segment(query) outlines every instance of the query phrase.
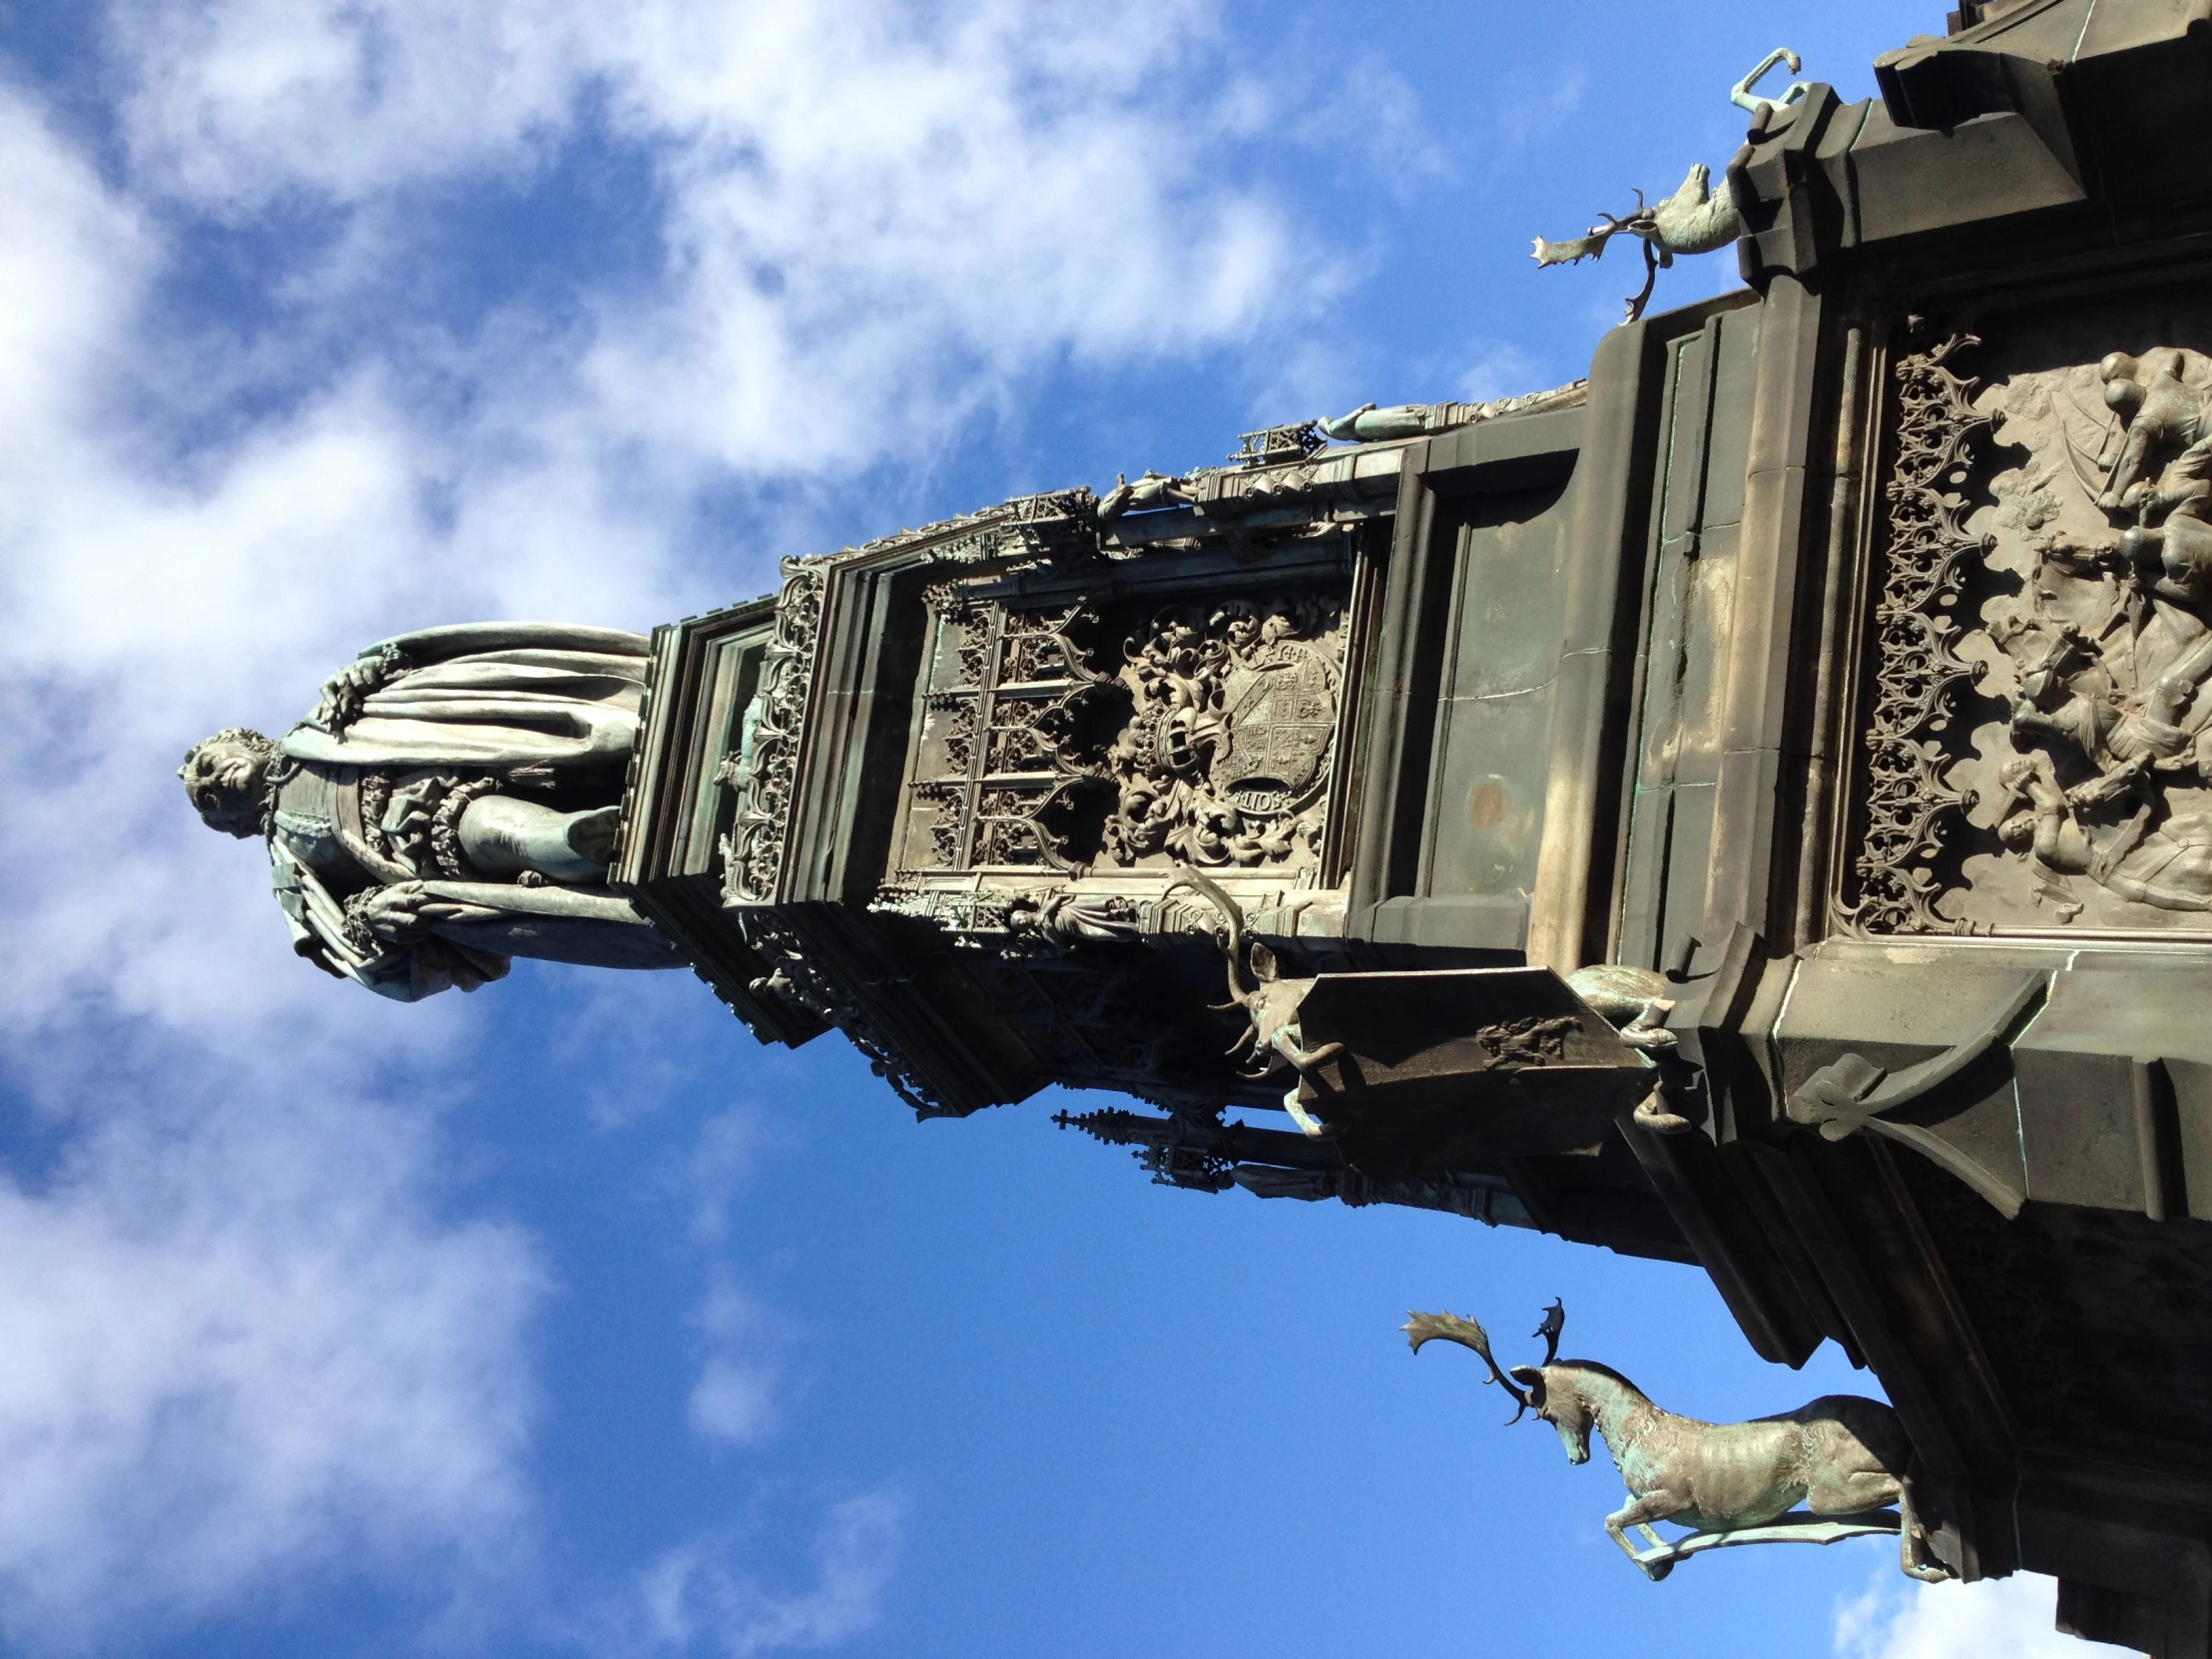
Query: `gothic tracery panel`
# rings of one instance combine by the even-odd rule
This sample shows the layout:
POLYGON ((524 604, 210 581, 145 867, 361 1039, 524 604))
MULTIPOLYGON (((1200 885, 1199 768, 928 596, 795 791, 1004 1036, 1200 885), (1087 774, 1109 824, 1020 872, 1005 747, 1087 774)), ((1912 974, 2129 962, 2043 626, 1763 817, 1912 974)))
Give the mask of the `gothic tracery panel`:
POLYGON ((1342 700, 1344 625, 1342 596, 1310 587, 1099 606, 1083 599, 1047 604, 939 595, 899 862, 902 876, 973 870, 1059 872, 1193 866, 1296 871, 1315 863, 1342 700))

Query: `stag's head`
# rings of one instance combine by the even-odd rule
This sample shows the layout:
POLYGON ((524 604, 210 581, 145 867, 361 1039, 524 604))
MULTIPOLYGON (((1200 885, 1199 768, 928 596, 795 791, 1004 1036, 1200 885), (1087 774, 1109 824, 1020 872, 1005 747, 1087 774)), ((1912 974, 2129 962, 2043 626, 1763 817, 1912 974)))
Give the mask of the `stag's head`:
POLYGON ((1588 1402, 1567 1375, 1571 1368, 1547 1364, 1541 1367, 1512 1367, 1508 1375, 1523 1389, 1528 1409, 1555 1428, 1570 1464, 1586 1463, 1590 1456, 1590 1436, 1595 1421, 1588 1402))

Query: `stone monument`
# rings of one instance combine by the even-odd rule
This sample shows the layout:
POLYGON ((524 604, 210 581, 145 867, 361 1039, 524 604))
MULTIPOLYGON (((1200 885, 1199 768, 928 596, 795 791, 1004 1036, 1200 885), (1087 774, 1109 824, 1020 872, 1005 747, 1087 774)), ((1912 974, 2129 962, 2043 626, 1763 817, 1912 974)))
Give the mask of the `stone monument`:
MULTIPOLYGON (((1795 1367, 1828 1339, 1881 1378, 1895 1416, 1819 1401, 1791 1417, 1838 1477, 1821 1516, 1771 1508, 1794 1485, 1761 1482, 1707 1539, 1879 1523, 1922 1575, 2055 1574, 2063 1629, 2175 1659, 2212 1654, 2212 156, 2192 122, 2212 101, 2212 14, 2203 0, 1966 0, 1950 27, 1879 60, 1880 98, 1847 106, 1825 83, 1754 98, 1746 143, 1722 171, 1548 251, 1566 266, 1626 232, 1648 266, 1733 243, 1742 289, 1636 319, 1604 336, 1584 382, 1491 404, 1402 404, 1249 432, 1227 464, 1027 497, 787 567, 781 592, 634 636, 543 624, 434 628, 373 648, 278 742, 231 731, 193 751, 185 782, 212 825, 265 838, 298 949, 329 970, 406 999, 495 977, 516 953, 626 967, 689 964, 763 1041, 801 1044, 836 1026, 917 1113, 957 1117, 1062 1083, 1135 1098, 1061 1121, 1135 1153, 1156 1182, 1202 1192, 1420 1206, 1704 1268, 1760 1355, 1795 1367)), ((1549 1359, 1516 1385, 1604 1425, 1585 1373, 1549 1359)), ((1624 1525, 1700 1511, 1661 1482, 1624 1525)))

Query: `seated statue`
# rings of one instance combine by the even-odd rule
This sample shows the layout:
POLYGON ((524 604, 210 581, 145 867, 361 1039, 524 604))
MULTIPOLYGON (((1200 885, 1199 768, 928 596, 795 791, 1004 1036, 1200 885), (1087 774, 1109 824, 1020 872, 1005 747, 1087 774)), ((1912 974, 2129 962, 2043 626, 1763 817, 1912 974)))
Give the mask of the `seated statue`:
POLYGON ((440 626, 374 645, 325 685, 315 710, 276 742, 246 728, 230 728, 193 747, 179 773, 192 804, 210 827, 243 838, 266 837, 276 892, 290 925, 295 951, 328 971, 403 1002, 504 976, 514 955, 600 966, 659 968, 683 963, 606 881, 628 764, 637 736, 649 642, 625 631, 536 623, 440 626))

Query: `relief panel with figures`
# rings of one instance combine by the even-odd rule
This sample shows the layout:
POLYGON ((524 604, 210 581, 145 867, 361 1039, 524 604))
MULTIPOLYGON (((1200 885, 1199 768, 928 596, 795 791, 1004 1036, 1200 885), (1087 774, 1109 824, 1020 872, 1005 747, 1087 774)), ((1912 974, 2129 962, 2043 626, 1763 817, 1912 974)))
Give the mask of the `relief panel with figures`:
POLYGON ((1845 924, 1869 933, 2145 934, 2212 931, 2212 317, 2201 306, 2155 299, 1989 319, 1978 337, 1927 326, 1901 339, 1891 363, 1889 466, 1884 481, 1855 843, 1839 910, 1845 924))

